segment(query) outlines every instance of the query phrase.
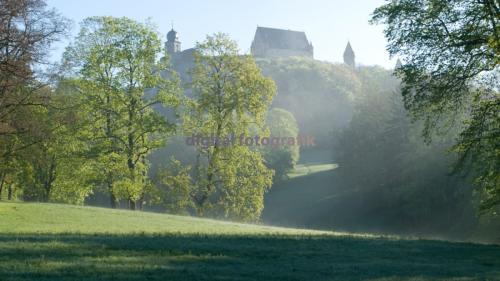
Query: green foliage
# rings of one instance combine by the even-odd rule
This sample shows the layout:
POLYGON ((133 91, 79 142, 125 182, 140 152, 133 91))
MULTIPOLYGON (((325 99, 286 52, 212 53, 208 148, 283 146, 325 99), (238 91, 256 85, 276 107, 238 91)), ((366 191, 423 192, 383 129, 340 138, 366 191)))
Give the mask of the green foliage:
POLYGON ((112 202, 117 199, 128 199, 130 208, 134 209, 137 202, 140 208, 151 185, 147 177, 148 164, 146 158, 151 151, 164 146, 166 136, 174 132, 174 125, 153 109, 154 106, 176 107, 179 103, 179 90, 176 75, 168 68, 168 60, 159 60, 159 55, 167 55, 162 51, 160 38, 150 25, 142 24, 126 18, 92 17, 84 20, 79 34, 74 43, 67 48, 64 57, 65 66, 71 74, 70 84, 84 97, 81 110, 85 111, 87 140, 91 145, 87 154, 102 170, 95 174, 94 181, 105 187, 110 193, 112 202))
MULTIPOLYGON (((275 179, 279 180, 282 179, 292 170, 299 159, 300 153, 300 147, 297 145, 292 146, 282 145, 277 146, 264 146, 261 150, 266 161, 266 165, 275 171, 275 179)), ((266 122, 272 137, 291 137, 295 138, 299 134, 297 123, 292 113, 283 109, 278 108, 274 108, 269 111, 266 122)))
MULTIPOLYGON (((262 211, 264 207, 264 193, 271 187, 272 183, 273 171, 267 168, 264 163, 264 160, 260 153, 243 146, 237 146, 230 149, 224 149, 220 151, 213 163, 212 169, 217 171, 216 175, 217 183, 214 179, 215 192, 210 193, 211 203, 207 208, 209 212, 212 212, 219 216, 233 220, 250 221, 257 221, 260 217, 262 211)), ((202 194, 206 190, 202 189, 202 194)), ((203 182, 210 183, 208 180, 203 182)), ((206 184, 202 188, 206 188, 206 184)))
POLYGON ((324 62, 303 58, 284 58, 282 59, 259 59, 257 62, 264 75, 270 76, 276 83, 278 93, 273 101, 273 107, 278 107, 290 111, 297 120, 301 134, 315 137, 318 147, 329 147, 332 141, 332 136, 346 125, 352 114, 352 102, 361 90, 361 84, 354 71, 343 65, 324 62))
POLYGON ((161 192, 160 197, 161 202, 169 213, 180 214, 189 214, 194 207, 192 199, 193 188, 194 184, 191 177, 190 172, 191 166, 184 167, 181 162, 171 157, 170 165, 166 168, 160 170, 157 176, 157 185, 161 192))
POLYGON ((31 107, 30 117, 31 128, 29 134, 21 134, 16 138, 17 146, 24 146, 25 148, 7 157, 7 166, 0 172, 5 178, 2 184, 13 187, 17 190, 17 195, 26 200, 69 202, 80 204, 90 194, 92 189, 85 182, 85 178, 81 172, 86 168, 84 159, 80 157, 79 153, 86 144, 79 140, 79 130, 81 123, 81 119, 77 110, 77 97, 57 90, 53 91, 49 88, 40 89, 37 95, 45 97, 45 105, 31 107))
POLYGON ((480 191, 483 199, 481 203, 480 209, 483 213, 492 211, 495 213, 500 201, 500 146, 499 142, 500 138, 500 98, 484 100, 478 99, 473 102, 470 117, 465 123, 466 127, 459 135, 459 142, 454 147, 454 151, 458 152, 461 157, 456 168, 460 169, 467 163, 473 163, 472 168, 476 177, 474 181, 476 185, 482 187, 480 191))
POLYGON ((391 1, 375 10, 372 21, 378 23, 386 24, 385 35, 389 42, 388 47, 390 54, 400 56, 405 63, 396 71, 403 81, 402 93, 405 105, 415 119, 424 120, 423 133, 429 140, 433 132, 448 128, 464 119, 462 131, 457 140, 455 150, 460 156, 457 166, 465 171, 472 171, 475 176, 475 182, 484 195, 483 210, 487 210, 500 203, 500 162, 498 156, 500 137, 500 104, 498 68, 500 49, 499 25, 500 9, 498 1, 493 0, 477 1, 470 0, 458 1, 447 1, 443 0, 427 1, 403 0, 405 1, 391 1))
MULTIPOLYGON (((272 80, 263 76, 251 56, 239 55, 236 43, 223 34, 216 34, 208 37, 204 42, 197 44, 195 56, 195 67, 192 72, 192 86, 194 98, 188 100, 183 120, 185 135, 212 136, 220 140, 229 137, 263 132, 265 116, 276 89, 272 80)), ((216 143, 207 147, 197 146, 198 160, 194 169, 194 181, 196 185, 193 197, 199 215, 211 215, 248 221, 258 219, 263 208, 263 193, 271 186, 273 173, 265 165, 260 153, 245 146, 233 145, 225 146, 220 143, 216 143)))
POLYGON ((40 96, 39 90, 47 85, 45 79, 47 59, 54 43, 63 38, 69 28, 69 20, 63 17, 54 9, 48 8, 45 0, 32 0, 10 1, 6 0, 0 2, 0 59, 0 162, 10 157, 18 151, 26 148, 26 143, 14 140, 21 135, 25 136, 31 133, 32 126, 31 122, 35 116, 31 115, 32 110, 38 111, 37 107, 46 105, 45 99, 40 96))

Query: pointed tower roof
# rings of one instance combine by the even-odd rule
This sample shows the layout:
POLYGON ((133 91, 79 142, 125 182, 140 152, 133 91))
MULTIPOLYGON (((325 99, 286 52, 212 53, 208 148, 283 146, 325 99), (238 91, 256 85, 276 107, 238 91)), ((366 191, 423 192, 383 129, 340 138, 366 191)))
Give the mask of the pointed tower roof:
POLYGON ((349 41, 348 42, 344 52, 344 56, 349 55, 355 56, 353 55, 355 55, 353 50, 349 41))
POLYGON ((344 63, 348 65, 353 68, 355 67, 355 54, 353 50, 349 41, 348 41, 347 45, 343 54, 344 63))

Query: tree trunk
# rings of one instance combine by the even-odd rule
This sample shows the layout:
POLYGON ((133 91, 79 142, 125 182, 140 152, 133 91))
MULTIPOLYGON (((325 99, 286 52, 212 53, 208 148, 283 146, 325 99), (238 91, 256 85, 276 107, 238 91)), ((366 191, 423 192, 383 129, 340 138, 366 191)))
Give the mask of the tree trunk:
POLYGON ((11 182, 8 187, 8 199, 9 201, 12 200, 13 194, 13 185, 11 182))
POLYGON ((110 205, 112 209, 116 209, 118 204, 117 205, 117 201, 116 197, 113 192, 113 187, 111 182, 108 182, 107 185, 108 185, 108 189, 110 196, 110 205))
MULTIPOLYGON (((116 209, 118 206, 118 201, 113 191, 113 180, 111 174, 108 173, 107 178, 107 183, 108 191, 110 195, 110 205, 112 209, 116 209)), ((111 125, 112 127, 111 111, 106 111, 105 116, 106 114, 106 123, 105 132, 107 137, 111 140, 112 140, 112 146, 111 148, 114 152, 115 148, 115 141, 112 137, 112 130, 111 125)), ((106 98, 105 105, 106 103, 106 108, 111 108, 111 104, 112 102, 111 97, 108 91, 106 91, 106 98)))
MULTIPOLYGON (((135 148, 134 133, 134 128, 133 128, 135 120, 136 112, 136 107, 137 101, 133 98, 128 106, 128 113, 127 136, 128 145, 127 150, 127 164, 130 174, 131 180, 134 184, 136 183, 135 172, 135 168, 136 164, 134 161, 134 152, 135 148)), ((129 210, 136 210, 136 202, 130 198, 130 194, 128 199, 129 205, 129 210)), ((131 82, 132 85, 132 81, 131 82)))
POLYGON ((136 202, 134 200, 130 199, 128 201, 129 205, 129 209, 132 210, 136 210, 136 202))
POLYGON ((45 196, 44 201, 47 202, 49 201, 52 189, 52 185, 56 178, 56 160, 54 156, 53 156, 51 160, 50 166, 47 175, 46 180, 44 184, 45 192, 45 196))
POLYGON ((2 173, 2 175, 0 179, 0 201, 2 198, 2 194, 3 188, 5 181, 6 173, 4 173, 6 172, 2 173))
POLYGON ((144 199, 144 195, 142 195, 141 198, 140 197, 137 201, 137 206, 136 206, 138 210, 142 211, 143 209, 144 199))
POLYGON ((47 182, 44 183, 44 189, 45 191, 43 197, 43 202, 48 202, 50 197, 51 189, 51 183, 47 181, 47 182))
POLYGON ((110 195, 110 204, 112 209, 116 209, 118 204, 117 200, 114 194, 112 192, 110 195))
MULTIPOLYGON (((213 181, 215 176, 215 160, 218 156, 219 150, 220 150, 218 142, 216 142, 213 150, 212 154, 207 156, 208 157, 207 178, 207 182, 204 190, 201 190, 201 196, 196 199, 195 202, 198 216, 203 216, 203 208, 205 204, 208 199, 210 192, 214 189, 214 185, 213 181)), ((219 139, 221 138, 222 122, 217 125, 216 137, 219 139)))

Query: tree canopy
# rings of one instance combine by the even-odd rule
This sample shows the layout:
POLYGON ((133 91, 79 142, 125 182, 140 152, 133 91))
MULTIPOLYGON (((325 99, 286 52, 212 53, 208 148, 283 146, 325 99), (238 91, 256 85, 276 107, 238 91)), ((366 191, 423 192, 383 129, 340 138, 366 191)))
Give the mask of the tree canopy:
MULTIPOLYGON (((185 135, 195 135, 205 137, 213 137, 219 140, 262 133, 268 108, 275 93, 275 84, 270 78, 264 77, 251 56, 238 54, 237 44, 224 34, 218 33, 197 44, 195 58, 195 67, 192 72, 192 86, 194 97, 188 101, 183 119, 185 135)), ((193 200, 200 215, 211 213, 221 217, 252 221, 258 219, 263 208, 264 192, 271 186, 273 172, 266 167, 260 152, 246 146, 231 144, 224 145, 221 140, 205 146, 201 145, 197 146, 198 160, 195 169, 195 179, 196 187, 193 193, 193 200)))
POLYGON ((158 104, 172 109, 179 104, 179 90, 176 75, 170 70, 167 59, 159 60, 160 55, 166 56, 156 32, 151 26, 137 22, 127 18, 99 17, 92 17, 84 20, 80 33, 74 43, 67 48, 64 55, 66 68, 70 74, 66 82, 82 95, 82 109, 85 113, 87 131, 86 135, 89 145, 87 156, 102 168, 95 175, 111 194, 112 205, 115 206, 114 201, 121 198, 127 200, 131 209, 136 209, 136 201, 141 206, 145 199, 149 184, 147 176, 148 165, 146 156, 153 150, 163 146, 167 135, 174 131, 174 125, 152 108, 158 104))
POLYGON ((490 210, 500 203, 500 96, 499 92, 500 32, 500 7, 497 0, 467 0, 457 1, 435 0, 402 0, 390 2, 374 10, 372 22, 385 24, 385 35, 388 41, 388 49, 391 55, 400 57, 404 63, 395 71, 403 82, 402 91, 405 107, 410 110, 414 119, 424 120, 423 134, 430 140, 434 132, 445 131, 457 124, 462 130, 453 149, 461 155, 456 167, 463 171, 472 171, 475 176, 475 182, 484 196, 482 210, 490 210))

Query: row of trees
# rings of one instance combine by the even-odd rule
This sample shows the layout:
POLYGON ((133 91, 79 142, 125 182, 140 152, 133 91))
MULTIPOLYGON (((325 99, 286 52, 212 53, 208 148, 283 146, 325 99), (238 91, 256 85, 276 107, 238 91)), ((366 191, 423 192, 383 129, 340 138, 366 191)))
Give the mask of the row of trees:
POLYGON ((215 34, 196 46, 195 65, 191 73, 190 96, 185 96, 177 73, 172 69, 157 32, 151 24, 139 23, 128 18, 92 17, 84 20, 78 35, 65 50, 61 65, 53 69, 44 66, 44 72, 52 75, 44 79, 37 75, 41 70, 35 68, 50 45, 67 31, 67 21, 53 10, 48 10, 42 0, 2 1, 0 18, 2 30, 0 125, 0 200, 7 189, 8 199, 17 198, 28 200, 66 202, 81 204, 92 194, 106 194, 113 209, 124 201, 131 210, 142 209, 145 204, 153 204, 173 212, 195 213, 201 216, 213 216, 239 220, 257 220, 263 208, 263 195, 271 186, 274 173, 272 167, 282 165, 279 173, 282 177, 298 159, 298 149, 281 149, 269 151, 243 146, 197 146, 194 150, 196 161, 189 166, 175 159, 163 159, 158 172, 151 175, 149 157, 153 151, 165 146, 168 139, 177 136, 195 135, 212 136, 222 139, 230 135, 269 135, 268 123, 273 120, 289 126, 284 133, 297 133, 294 117, 285 111, 275 111, 266 119, 268 108, 275 93, 274 81, 263 76, 251 56, 240 56, 236 43, 223 34, 215 34), (159 112, 170 112, 169 118, 159 112))

